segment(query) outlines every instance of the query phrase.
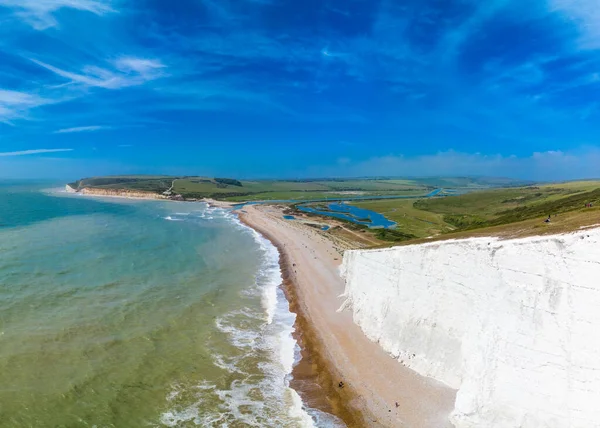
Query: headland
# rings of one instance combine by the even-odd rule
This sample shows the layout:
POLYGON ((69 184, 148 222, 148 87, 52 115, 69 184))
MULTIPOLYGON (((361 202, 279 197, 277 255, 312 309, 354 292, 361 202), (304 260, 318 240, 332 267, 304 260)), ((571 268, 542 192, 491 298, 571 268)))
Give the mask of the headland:
MULTIPOLYGON (((221 181, 156 178, 149 181, 181 190, 190 182, 207 190, 217 187, 231 193, 192 194, 211 205, 236 209, 242 222, 260 232, 279 249, 285 289, 292 311, 297 313, 296 338, 303 348, 301 361, 294 370, 292 384, 309 406, 339 415, 349 426, 477 428, 485 425, 502 428, 550 426, 563 428, 586 427, 600 418, 593 404, 600 395, 600 382, 596 378, 600 346, 589 329, 600 324, 590 303, 600 291, 592 280, 600 274, 597 248, 600 219, 600 184, 597 180, 484 189, 480 187, 405 197, 398 195, 381 199, 372 191, 370 200, 350 200, 348 205, 382 214, 397 225, 393 228, 374 228, 327 216, 331 199, 313 203, 313 213, 300 209, 301 200, 277 201, 276 182, 260 183, 260 192, 237 196, 238 187, 252 188, 256 183, 233 180, 221 181), (260 196, 271 198, 269 204, 234 205, 260 196)), ((291 191, 296 184, 286 181, 289 195, 313 196, 306 183, 291 191)), ((135 191, 119 192, 116 196, 133 197, 149 183, 135 180, 135 191)), ((173 199, 173 193, 154 193, 153 199, 173 199)), ((358 192, 328 189, 324 195, 347 194, 358 192)), ((84 194, 87 186, 72 188, 84 194)))

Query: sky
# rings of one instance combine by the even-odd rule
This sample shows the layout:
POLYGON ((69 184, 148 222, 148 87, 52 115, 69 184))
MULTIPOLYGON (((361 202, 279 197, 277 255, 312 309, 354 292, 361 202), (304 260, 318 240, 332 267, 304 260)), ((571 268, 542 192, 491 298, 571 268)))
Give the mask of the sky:
POLYGON ((259 178, 479 175, 548 180, 600 177, 600 9, 596 0, 242 0, 0 0, 0 178, 77 178, 97 175, 150 173, 259 178))

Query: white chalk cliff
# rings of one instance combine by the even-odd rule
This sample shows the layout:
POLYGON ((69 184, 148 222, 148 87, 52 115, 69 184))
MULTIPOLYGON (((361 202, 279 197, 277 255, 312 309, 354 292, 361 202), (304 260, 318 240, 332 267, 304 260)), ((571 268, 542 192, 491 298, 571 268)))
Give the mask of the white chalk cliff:
POLYGON ((67 193, 79 193, 85 195, 100 196, 119 197, 141 199, 167 199, 167 197, 163 195, 151 192, 131 189, 115 189, 93 188, 84 188, 80 190, 77 190, 66 184, 65 189, 67 193))
POLYGON ((449 420, 458 428, 495 427, 502 428, 583 428, 600 427, 600 229, 589 229, 570 234, 501 241, 494 238, 477 238, 398 247, 388 249, 346 251, 341 272, 345 279, 347 303, 352 308, 354 320, 371 340, 375 341, 405 365, 424 375, 438 380, 458 390, 455 408, 449 420))

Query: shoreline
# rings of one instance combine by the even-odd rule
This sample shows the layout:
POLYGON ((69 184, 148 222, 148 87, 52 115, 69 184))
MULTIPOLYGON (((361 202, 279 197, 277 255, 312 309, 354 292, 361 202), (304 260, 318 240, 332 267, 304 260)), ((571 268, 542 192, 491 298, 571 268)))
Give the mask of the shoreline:
MULTIPOLYGON (((409 369, 385 352, 377 343, 371 342, 353 320, 351 310, 343 310, 345 285, 339 274, 342 254, 324 232, 308 226, 299 221, 284 220, 282 208, 275 205, 247 205, 235 211, 240 222, 256 231, 272 243, 278 252, 283 289, 291 312, 296 314, 293 336, 302 351, 300 361, 294 366, 291 374, 290 385, 300 396, 306 406, 339 417, 348 427, 450 428, 449 416, 454 407, 456 391, 432 379, 426 378, 409 369)), ((216 208, 232 209, 236 203, 216 201, 209 198, 193 201, 179 201, 163 197, 148 197, 147 193, 141 197, 131 194, 108 194, 77 192, 85 196, 181 202, 200 202, 216 208)))
POLYGON ((279 251, 284 290, 292 312, 296 313, 295 336, 302 350, 302 358, 293 371, 290 385, 297 391, 308 406, 333 414, 341 419, 350 427, 361 426, 427 428, 451 427, 448 417, 453 409, 456 391, 434 380, 423 377, 405 367, 376 344, 370 341, 353 321, 351 311, 339 309, 343 306, 344 282, 338 274, 342 256, 335 250, 331 241, 325 235, 294 221, 284 220, 280 209, 272 206, 247 206, 237 212, 240 221, 270 240, 279 251), (343 389, 338 386, 340 381, 344 383, 343 389))
MULTIPOLYGON (((316 333, 307 318, 300 304, 296 286, 292 274, 293 270, 285 250, 285 246, 271 233, 247 220, 242 213, 238 213, 238 217, 241 223, 259 233, 275 247, 280 255, 279 262, 282 279, 282 288, 288 302, 290 311, 296 315, 293 336, 301 350, 301 358, 294 367, 291 374, 290 386, 299 393, 304 403, 312 408, 332 414, 341 419, 348 425, 349 422, 356 423, 361 419, 357 411, 353 410, 344 404, 342 394, 333 387, 334 381, 338 376, 332 376, 336 372, 325 357, 316 337, 316 333)), ((343 395, 348 396, 348 388, 343 395)))
POLYGON ((208 198, 189 200, 174 199, 160 194, 148 192, 125 192, 121 190, 112 192, 90 190, 86 188, 78 191, 71 188, 70 186, 66 185, 67 190, 63 190, 61 193, 72 195, 77 195, 95 198, 112 198, 138 200, 152 200, 168 202, 202 203, 208 204, 208 206, 218 208, 232 208, 239 203, 224 201, 220 201, 208 198))

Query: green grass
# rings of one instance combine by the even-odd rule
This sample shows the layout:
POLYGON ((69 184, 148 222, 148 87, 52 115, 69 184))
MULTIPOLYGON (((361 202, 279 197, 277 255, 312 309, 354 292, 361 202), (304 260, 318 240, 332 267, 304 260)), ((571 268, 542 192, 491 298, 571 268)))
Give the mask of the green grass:
POLYGON ((199 182, 193 179, 180 179, 175 182, 174 192, 184 195, 189 194, 202 194, 207 197, 219 192, 218 198, 237 201, 248 200, 297 199, 301 200, 330 197, 328 193, 332 193, 334 197, 342 197, 341 192, 357 192, 357 195, 371 194, 384 195, 388 193, 399 194, 424 194, 429 190, 426 186, 414 185, 409 185, 392 180, 388 182, 379 181, 359 180, 305 182, 289 181, 241 181, 241 186, 227 186, 216 189, 214 183, 205 181, 199 182), (237 194, 228 198, 226 193, 233 193, 237 194), (246 195, 236 195, 242 192, 246 195), (250 197, 243 197, 253 195, 250 197))
POLYGON ((484 226, 492 226, 513 223, 534 218, 560 215, 575 211, 581 211, 586 209, 586 204, 591 203, 596 206, 600 204, 600 188, 597 189, 579 193, 557 199, 553 198, 544 202, 519 207, 500 212, 498 217, 492 220, 487 221, 484 226))
POLYGON ((223 196, 223 200, 236 202, 247 201, 280 200, 296 200, 300 201, 304 200, 327 199, 339 199, 350 198, 356 196, 413 196, 417 197, 426 193, 422 190, 406 190, 402 191, 365 191, 360 194, 344 193, 344 191, 277 191, 251 194, 246 196, 223 196))
POLYGON ((70 184, 76 188, 88 187, 116 189, 129 189, 161 193, 169 189, 174 179, 172 193, 180 195, 187 199, 196 199, 209 198, 233 201, 285 200, 300 200, 349 197, 353 196, 412 195, 423 195, 432 189, 428 186, 417 183, 412 180, 354 179, 310 180, 299 181, 289 180, 238 180, 230 178, 148 176, 112 176, 110 177, 96 177, 83 179, 70 184))
POLYGON ((353 202, 352 205, 377 212, 383 214, 389 219, 397 223, 396 229, 417 237, 425 237, 439 234, 454 229, 443 221, 443 215, 431 212, 420 210, 414 207, 415 200, 401 200, 384 200, 353 202))
POLYGON ((437 187, 452 186, 474 189, 486 186, 486 181, 481 179, 459 178, 401 179, 384 177, 368 179, 317 179, 295 180, 238 180, 232 177, 228 178, 154 176, 112 176, 108 177, 96 177, 83 179, 71 184, 76 188, 93 187, 115 189, 127 189, 161 193, 169 189, 174 179, 173 194, 181 195, 187 199, 196 199, 209 198, 234 201, 242 201, 290 199, 297 200, 359 196, 412 195, 416 196, 425 194, 437 187))
POLYGON ((396 243, 413 242, 426 238, 478 236, 488 234, 541 234, 549 231, 562 232, 600 221, 600 209, 584 207, 589 202, 600 208, 600 181, 581 181, 514 187, 520 182, 498 178, 472 178, 464 177, 401 179, 381 177, 370 179, 261 180, 238 180, 234 178, 227 178, 152 176, 131 176, 96 177, 83 179, 69 184, 75 188, 94 187, 112 189, 127 189, 160 193, 170 188, 174 180, 173 193, 182 195, 187 199, 211 198, 232 201, 287 200, 303 200, 345 198, 356 196, 381 196, 402 195, 418 197, 436 188, 459 189, 468 190, 467 194, 457 195, 447 192, 449 196, 424 199, 395 199, 355 201, 353 205, 381 213, 398 225, 396 230, 370 229, 348 223, 344 226, 351 230, 358 230, 374 239, 396 243), (549 214, 553 217, 551 223, 543 223, 549 214))
POLYGON ((431 178, 419 178, 415 179, 415 182, 425 185, 429 185, 435 188, 441 188, 445 187, 452 188, 477 189, 483 189, 493 187, 507 187, 528 185, 533 183, 528 181, 497 177, 435 177, 431 178))
MULTIPOLYGON (((551 214, 551 224, 560 223, 564 229, 571 225, 579 227, 585 224, 589 216, 580 214, 591 211, 585 204, 592 203, 596 206, 600 206, 600 181, 580 181, 579 182, 559 183, 548 185, 481 190, 462 195, 416 200, 394 200, 355 202, 354 205, 381 213, 398 224, 397 230, 413 235, 417 238, 426 238, 434 236, 443 236, 454 237, 484 232, 497 233, 517 230, 520 226, 532 232, 546 230, 544 220, 551 214)), ((598 217, 593 221, 600 221, 598 217)))
POLYGON ((170 188, 173 177, 165 176, 111 176, 107 177, 95 177, 82 179, 69 184, 74 188, 78 189, 86 187, 109 189, 127 189, 157 193, 161 193, 170 188))
POLYGON ((399 230, 389 229, 376 229, 374 232, 375 237, 376 237, 380 240, 384 241, 399 242, 408 241, 416 238, 416 236, 409 233, 406 233, 399 230))
POLYGON ((587 208, 565 212, 553 218, 550 223, 546 223, 539 217, 510 223, 464 230, 459 230, 452 232, 425 239, 417 239, 394 244, 386 243, 382 243, 379 247, 388 247, 392 245, 418 244, 453 239, 461 239, 479 237, 488 237, 492 236, 504 239, 520 238, 534 236, 539 236, 566 233, 582 230, 600 225, 600 206, 595 206, 592 208, 587 208))
MULTIPOLYGON (((562 183, 564 184, 478 191, 463 195, 419 200, 413 206, 418 209, 442 215, 444 222, 459 229, 463 229, 488 226, 494 224, 504 223, 537 216, 550 214, 564 206, 562 200, 574 197, 573 201, 578 201, 577 196, 590 191, 595 185, 591 182, 562 183)), ((595 186, 600 188, 600 182, 596 182, 595 186)), ((585 201, 580 206, 585 207, 585 201)))

